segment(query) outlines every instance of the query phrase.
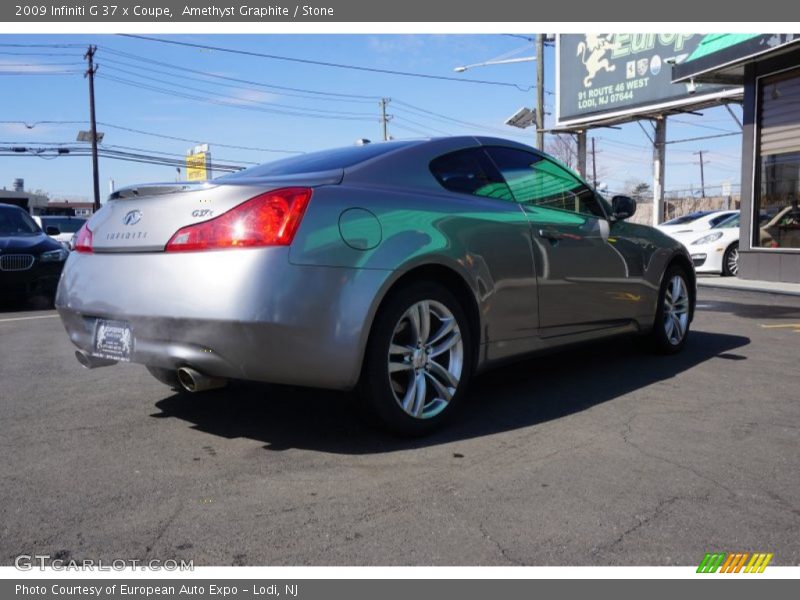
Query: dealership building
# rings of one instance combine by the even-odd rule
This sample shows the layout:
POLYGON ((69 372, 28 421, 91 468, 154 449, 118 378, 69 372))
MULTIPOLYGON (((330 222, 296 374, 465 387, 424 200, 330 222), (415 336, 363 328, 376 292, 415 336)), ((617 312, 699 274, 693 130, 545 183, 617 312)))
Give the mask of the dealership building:
POLYGON ((555 132, 576 134, 578 149, 578 171, 587 176, 586 159, 587 130, 637 121, 653 145, 653 206, 650 220, 656 226, 667 216, 664 186, 668 143, 667 126, 670 116, 688 113, 700 116, 705 108, 742 103, 742 123, 729 107, 730 114, 742 128, 742 145, 740 203, 741 208, 738 277, 745 279, 800 283, 800 75, 800 34, 560 34, 557 39, 556 78, 557 95, 555 132))
POLYGON ((800 120, 800 34, 713 34, 706 37, 687 60, 673 67, 672 75, 674 83, 743 85, 743 117, 739 278, 800 283, 800 120))

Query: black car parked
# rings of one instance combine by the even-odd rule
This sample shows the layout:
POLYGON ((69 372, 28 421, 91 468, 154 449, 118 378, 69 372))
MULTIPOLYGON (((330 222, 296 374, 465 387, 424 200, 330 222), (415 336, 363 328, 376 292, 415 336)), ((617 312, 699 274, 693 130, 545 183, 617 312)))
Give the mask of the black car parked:
POLYGON ((47 235, 36 223, 27 212, 16 206, 0 204, 0 301, 31 298, 35 296, 44 296, 52 299, 65 261, 69 253, 64 246, 47 235))

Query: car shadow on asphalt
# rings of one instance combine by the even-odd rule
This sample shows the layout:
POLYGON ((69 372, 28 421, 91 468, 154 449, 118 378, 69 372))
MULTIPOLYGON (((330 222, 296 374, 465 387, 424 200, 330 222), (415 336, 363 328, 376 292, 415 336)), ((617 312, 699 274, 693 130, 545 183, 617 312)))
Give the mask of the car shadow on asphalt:
POLYGON ((155 403, 159 411, 152 417, 181 419, 191 424, 192 428, 227 439, 246 438, 263 443, 266 449, 277 451, 295 448, 342 454, 370 454, 431 446, 528 427, 579 412, 678 375, 711 359, 744 359, 730 351, 751 343, 748 337, 708 332, 694 332, 682 353, 671 356, 657 356, 642 352, 631 340, 620 339, 520 361, 490 371, 474 379, 466 404, 444 430, 422 439, 403 439, 384 432, 359 417, 354 396, 347 393, 273 385, 241 384, 200 394, 176 393, 155 403))

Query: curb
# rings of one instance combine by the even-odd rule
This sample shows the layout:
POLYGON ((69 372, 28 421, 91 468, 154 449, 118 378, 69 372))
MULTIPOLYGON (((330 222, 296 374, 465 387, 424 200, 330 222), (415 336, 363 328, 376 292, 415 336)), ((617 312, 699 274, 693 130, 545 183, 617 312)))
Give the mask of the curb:
MULTIPOLYGON (((778 287, 780 282, 749 282, 745 284, 739 283, 744 280, 737 280, 737 283, 719 282, 715 280, 708 281, 703 278, 698 278, 697 283, 698 287, 705 287, 737 291, 766 293, 790 296, 800 297, 800 286, 796 289, 785 287, 778 287), (776 287, 770 287, 770 285, 776 285, 776 287)), ((797 285, 795 284, 786 284, 789 285, 797 285)))

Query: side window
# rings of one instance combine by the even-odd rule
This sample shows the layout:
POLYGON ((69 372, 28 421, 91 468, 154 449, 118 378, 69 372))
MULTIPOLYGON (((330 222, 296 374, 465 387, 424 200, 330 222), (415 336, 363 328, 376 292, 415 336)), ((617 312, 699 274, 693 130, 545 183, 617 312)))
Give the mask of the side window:
POLYGON ((606 217, 595 194, 585 185, 567 170, 557 164, 538 155, 513 148, 491 147, 488 151, 508 185, 516 201, 525 204, 529 204, 544 208, 563 210, 602 218, 606 217))
POLYGON ((711 219, 710 224, 711 227, 715 227, 724 221, 730 218, 731 217, 731 213, 726 213, 711 219))
POLYGON ((496 198, 506 200, 513 201, 513 197, 508 187, 502 179, 482 149, 474 148, 457 151, 441 156, 431 161, 429 167, 431 172, 442 187, 450 191, 484 197, 496 198))

